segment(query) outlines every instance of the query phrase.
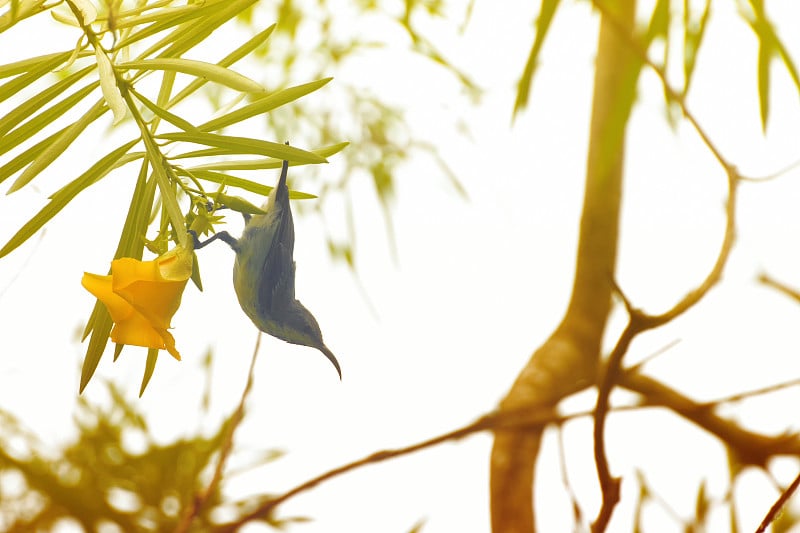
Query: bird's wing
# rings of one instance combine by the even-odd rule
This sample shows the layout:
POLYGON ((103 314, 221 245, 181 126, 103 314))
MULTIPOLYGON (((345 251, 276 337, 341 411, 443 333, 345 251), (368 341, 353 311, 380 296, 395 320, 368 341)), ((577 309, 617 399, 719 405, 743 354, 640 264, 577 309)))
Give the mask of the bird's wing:
POLYGON ((294 236, 293 219, 289 202, 286 178, 288 162, 284 161, 281 176, 275 190, 276 195, 273 202, 272 209, 277 219, 275 232, 272 238, 272 242, 265 257, 262 272, 262 282, 259 288, 259 301, 270 310, 280 309, 292 303, 295 298, 295 265, 293 260, 294 236))

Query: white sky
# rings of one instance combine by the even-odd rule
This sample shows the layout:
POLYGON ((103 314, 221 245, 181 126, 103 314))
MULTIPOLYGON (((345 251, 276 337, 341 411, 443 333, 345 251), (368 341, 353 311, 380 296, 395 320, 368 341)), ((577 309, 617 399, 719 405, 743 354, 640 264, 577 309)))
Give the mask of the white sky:
MULTIPOLYGON (((347 269, 329 263, 320 218, 296 219, 297 293, 321 324, 327 343, 342 363, 343 383, 320 353, 264 337, 247 419, 237 436, 234 465, 263 448, 287 450, 285 458, 225 484, 232 494, 283 491, 315 474, 377 450, 406 445, 467 423, 496 405, 524 363, 560 319, 569 295, 584 167, 597 21, 586 3, 564 3, 549 36, 534 85, 531 109, 509 127, 515 85, 530 45, 532 8, 521 1, 500 9, 479 0, 465 36, 456 37, 435 26, 446 54, 488 91, 477 109, 452 93, 457 84, 423 59, 379 52, 352 64, 337 79, 358 81, 408 108, 406 117, 422 138, 435 144, 466 187, 470 201, 459 200, 429 159, 415 159, 400 171, 394 216, 400 262, 393 264, 370 184, 355 184, 358 271, 378 317, 371 313, 347 269), (460 136, 452 126, 458 119, 468 123, 473 140, 460 136)), ((38 236, 0 262, 0 406, 20 416, 46 442, 55 445, 69 435, 84 346, 74 341, 94 302, 79 284, 83 271, 105 272, 124 218, 131 175, 116 174, 83 193, 38 236)), ((676 338, 682 342, 647 366, 649 373, 703 400, 800 376, 800 306, 753 283, 759 268, 799 287, 797 171, 772 183, 741 187, 739 238, 724 283, 693 313, 634 342, 627 362, 640 360, 676 338)), ((618 280, 636 304, 652 311, 664 310, 701 280, 717 253, 723 226, 724 176, 685 122, 674 135, 663 121, 663 98, 654 74, 645 72, 630 131, 618 280)), ((310 515, 314 521, 292 527, 293 533, 407 531, 418 519, 427 518, 425 532, 488 531, 488 435, 479 435, 336 479, 282 506, 279 516, 310 515)), ((205 293, 188 288, 172 325, 184 362, 162 356, 141 405, 156 438, 161 443, 211 427, 237 404, 256 334, 231 291, 232 252, 221 244, 200 252, 205 293), (199 398, 205 383, 198 363, 209 346, 215 352, 212 419, 198 415, 199 398)), ((760 135, 755 79, 755 39, 730 2, 716 2, 690 99, 691 107, 723 153, 748 174, 769 174, 800 158, 798 95, 784 70, 774 64, 772 114, 767 138, 760 135)), ((679 515, 690 516, 698 479, 708 478, 711 493, 721 498, 725 491, 725 462, 714 441, 662 412, 644 411, 613 417, 607 433, 613 472, 630 477, 638 466, 679 515)), ((44 204, 45 198, 102 151, 82 152, 13 196, 0 196, 0 241, 4 242, 44 204)), ((571 480, 591 518, 599 505, 588 423, 573 423, 565 432, 571 480)), ((85 394, 102 402, 102 378, 121 383, 132 400, 138 393, 146 351, 129 346, 116 364, 107 352, 85 394)), ((730 411, 754 428, 773 432, 797 428, 793 408, 799 396, 793 391, 781 395, 779 404, 757 400, 730 411)), ((541 475, 550 488, 540 519, 544 531, 565 531, 570 509, 560 485, 554 441, 547 440, 541 475)), ((800 60, 797 4, 788 0, 768 4, 792 55, 800 60)), ((757 475, 754 490, 742 496, 742 528, 752 530, 776 495, 757 475)), ((631 507, 619 506, 610 532, 628 530, 631 507)), ((650 507, 658 531, 679 531, 681 526, 650 507)), ((785 481, 795 475, 797 464, 791 461, 777 474, 785 481)), ((718 512, 710 531, 724 530, 724 512, 718 512)), ((591 407, 590 396, 570 401, 570 407, 591 407)), ((610 328, 610 342, 623 323, 621 313, 610 328)), ((632 481, 624 482, 623 496, 638 490, 632 481)), ((0 61, 7 62, 5 45, 0 40, 0 61)), ((228 228, 237 235, 241 227, 235 219, 228 228)))

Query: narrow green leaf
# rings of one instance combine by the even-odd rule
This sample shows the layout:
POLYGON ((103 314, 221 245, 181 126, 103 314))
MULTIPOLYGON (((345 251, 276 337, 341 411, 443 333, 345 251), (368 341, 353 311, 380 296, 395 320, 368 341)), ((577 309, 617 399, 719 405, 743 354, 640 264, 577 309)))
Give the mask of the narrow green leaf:
POLYGON ((102 355, 108 342, 110 333, 113 326, 113 322, 105 306, 98 300, 95 305, 92 315, 92 333, 82 367, 80 380, 79 393, 82 393, 95 371, 102 355))
MULTIPOLYGON (((72 52, 68 51, 66 52, 58 52, 30 58, 11 63, 0 65, 0 79, 31 71, 44 62, 51 66, 52 62, 57 64, 66 60, 72 52)), ((51 70, 55 67, 49 66, 44 69, 45 72, 51 70)))
MULTIPOLYGON (((263 158, 265 159, 243 160, 219 161, 211 163, 198 165, 188 168, 191 172, 202 170, 256 170, 280 168, 282 164, 282 160, 273 158, 263 158)), ((327 158, 343 150, 350 142, 344 142, 317 149, 311 151, 322 157, 327 158)), ((202 153, 206 151, 196 151, 196 157, 202 157, 214 155, 228 155, 226 154, 218 154, 202 153)), ((305 163, 290 163, 291 167, 305 163)), ((175 158, 185 157, 184 153, 175 158)))
MULTIPOLYGON (((227 174, 209 171, 192 172, 193 176, 203 180, 225 185, 231 187, 237 187, 267 197, 274 187, 261 184, 253 181, 227 174)), ((290 191, 290 199, 310 199, 317 198, 317 196, 307 193, 296 191, 290 191)))
MULTIPOLYGON (((143 9, 133 9, 124 11, 119 13, 116 19, 115 25, 118 30, 142 26, 156 22, 169 22, 171 26, 166 26, 162 27, 154 33, 161 31, 167 27, 174 26, 187 20, 181 20, 175 23, 175 19, 179 19, 188 15, 195 19, 195 14, 203 4, 199 3, 173 7, 164 7, 154 10, 148 7, 148 13, 142 14, 143 9)), ((126 41, 120 41, 119 47, 127 46, 132 43, 126 41)))
POLYGON ((542 0, 536 24, 536 31, 534 41, 527 61, 518 85, 516 99, 512 116, 512 120, 516 115, 527 107, 529 97, 533 78, 536 69, 538 65, 538 57, 560 0, 542 0))
POLYGON ((132 195, 127 216, 121 232, 120 238, 114 258, 130 257, 141 261, 144 248, 144 236, 146 235, 150 214, 153 208, 155 196, 156 180, 152 177, 148 179, 149 160, 145 158, 142 162, 138 176, 136 186, 132 195))
POLYGON ((158 135, 158 138, 175 141, 186 142, 227 149, 234 153, 265 155, 279 159, 302 163, 326 163, 327 161, 324 157, 295 147, 279 143, 250 138, 219 135, 208 133, 175 132, 158 135))
MULTIPOLYGON (((175 71, 164 71, 162 77, 162 82, 159 89, 159 93, 157 97, 156 104, 161 108, 166 110, 169 106, 169 99, 173 89, 176 75, 175 71)), ((150 130, 153 135, 157 131, 161 119, 157 116, 150 124, 150 130)))
POLYGON ((199 266, 199 261, 195 252, 193 251, 192 273, 190 278, 199 291, 202 292, 203 288, 201 276, 199 266))
POLYGON ((242 92, 261 92, 265 90, 260 84, 234 71, 214 64, 201 61, 179 58, 161 58, 157 59, 132 61, 116 65, 120 69, 136 69, 148 71, 157 70, 165 70, 178 72, 209 80, 242 92))
POLYGON ((266 113, 276 108, 298 99, 321 88, 333 79, 330 77, 278 91, 236 110, 214 119, 203 124, 197 128, 203 131, 214 131, 255 116, 266 113))
POLYGON ((139 393, 139 397, 142 396, 151 378, 154 371, 157 360, 159 350, 154 348, 149 348, 146 363, 145 369, 139 393))
MULTIPOLYGON (((0 86, 0 102, 1 102, 12 96, 17 94, 22 90, 30 86, 37 80, 44 75, 50 72, 69 58, 72 52, 63 52, 61 53, 48 55, 30 59, 30 70, 0 86)), ((5 66, 10 66, 12 71, 18 70, 18 63, 5 66)))
POLYGON ((56 120, 83 100, 93 91, 98 87, 100 81, 93 81, 81 89, 45 110, 43 110, 35 116, 17 128, 0 138, 0 156, 39 132, 46 126, 56 120))
POLYGON ((188 25, 179 28, 180 32, 171 40, 172 44, 165 49, 160 57, 179 57, 211 35, 215 30, 230 20, 241 15, 243 11, 254 5, 259 0, 225 0, 217 2, 218 8, 200 24, 188 25))
MULTIPOLYGON (((153 14, 157 20, 148 26, 132 32, 118 43, 117 47, 121 49, 173 27, 191 22, 196 19, 213 13, 217 8, 217 2, 190 4, 176 8, 162 9, 157 11, 153 14)), ((144 16, 140 17, 136 16, 122 21, 123 26, 117 27, 132 27, 148 23, 150 21, 144 16)), ((154 48, 152 47, 139 56, 145 58, 170 42, 162 39, 161 46, 154 48)))
POLYGON ((33 235, 48 221, 69 203, 73 198, 87 187, 93 184, 106 175, 116 161, 128 150, 137 143, 138 139, 119 147, 102 158, 77 178, 52 195, 48 204, 43 208, 16 233, 0 251, 0 257, 7 255, 33 235))
POLYGON ((684 1, 684 76, 685 82, 683 92, 684 99, 688 93, 695 68, 697 56, 703 41, 707 24, 710 18, 710 10, 711 0, 706 0, 704 11, 698 23, 691 21, 690 11, 688 2, 684 1))
POLYGON ((162 203, 170 223, 177 234, 179 243, 184 246, 188 246, 188 236, 185 224, 185 220, 178 203, 176 194, 175 187, 167 173, 162 160, 163 157, 158 146, 156 146, 152 136, 145 134, 142 138, 152 167, 161 196, 162 203))
POLYGON ((759 45, 758 54, 758 63, 757 67, 758 75, 759 109, 762 129, 762 133, 766 133, 769 114, 770 75, 770 65, 775 52, 767 41, 762 40, 759 45))
POLYGON ((0 183, 27 165, 48 148, 58 138, 71 126, 67 126, 54 133, 23 152, 1 167, 0 168, 0 183))
MULTIPOLYGON (((271 35, 276 25, 274 24, 259 33, 229 54, 216 64, 223 67, 230 66, 246 56, 256 48, 264 43, 271 35)), ((198 79, 193 81, 183 89, 164 107, 168 108, 172 107, 196 91, 206 83, 205 80, 198 79)))
POLYGON ((25 119, 31 116, 49 102, 74 84, 95 68, 94 65, 90 65, 53 85, 27 100, 0 119, 0 138, 25 119))
POLYGON ((750 19, 748 14, 743 13, 743 15, 755 33, 759 41, 758 68, 759 102, 761 113, 762 129, 766 131, 767 115, 769 109, 768 98, 770 80, 769 69, 771 59, 775 54, 779 55, 784 66, 791 77, 799 94, 800 94, 800 76, 794 63, 776 32, 772 23, 767 19, 762 2, 752 0, 751 5, 754 11, 754 18, 750 19))
MULTIPOLYGON (((155 188, 155 179, 147 180, 148 161, 144 160, 141 167, 123 228, 114 258, 129 257, 136 259, 142 259, 144 243, 142 237, 146 230, 149 213, 153 203, 155 188)), ((88 320, 82 338, 82 342, 91 333, 98 323, 100 312, 107 312, 105 306, 98 300, 88 320)), ((116 361, 123 348, 122 344, 116 344, 115 348, 114 361, 116 361)), ((107 338, 110 330, 104 333, 107 338)), ((90 371, 94 373, 94 366, 90 371)), ((82 390, 85 384, 81 385, 82 390)))
MULTIPOLYGON (((645 41, 648 47, 657 38, 662 38, 667 40, 668 36, 668 31, 670 23, 670 0, 658 0, 654 8, 645 38, 645 41)), ((664 47, 669 48, 668 45, 664 47)))
POLYGON ((155 104, 145 97, 131 88, 129 88, 129 92, 135 96, 139 100, 151 111, 158 117, 165 120, 176 127, 185 131, 197 131, 196 127, 187 121, 155 104))
POLYGON ((14 192, 28 183, 66 150, 66 149, 83 131, 86 127, 103 113, 104 108, 103 101, 98 102, 78 120, 62 131, 62 133, 55 138, 52 144, 45 146, 44 149, 22 173, 12 185, 7 194, 14 192))

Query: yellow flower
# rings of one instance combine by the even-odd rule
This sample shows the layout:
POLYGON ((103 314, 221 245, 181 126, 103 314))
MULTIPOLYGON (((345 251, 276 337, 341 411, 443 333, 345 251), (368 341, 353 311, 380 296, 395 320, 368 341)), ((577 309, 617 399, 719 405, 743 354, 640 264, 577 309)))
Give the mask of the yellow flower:
POLYGON ((167 350, 175 359, 181 359, 173 337, 168 331, 171 319, 179 307, 183 291, 192 271, 192 252, 183 247, 178 246, 152 261, 141 261, 130 258, 121 258, 111 262, 111 275, 106 276, 84 273, 81 285, 105 304, 114 323, 110 336, 114 343, 140 346, 167 350))

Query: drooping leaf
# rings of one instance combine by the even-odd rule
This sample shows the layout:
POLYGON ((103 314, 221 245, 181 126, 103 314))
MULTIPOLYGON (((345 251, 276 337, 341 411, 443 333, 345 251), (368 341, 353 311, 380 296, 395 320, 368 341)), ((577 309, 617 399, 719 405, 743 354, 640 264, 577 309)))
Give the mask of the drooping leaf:
POLYGON ((146 361, 145 369, 139 393, 139 397, 142 396, 152 376, 157 361, 158 355, 159 350, 154 348, 149 348, 146 361))
POLYGON ((127 107, 118 87, 113 65, 105 52, 100 47, 96 47, 96 52, 95 56, 99 74, 101 90, 106 104, 111 110, 113 114, 113 118, 112 125, 116 125, 124 120, 127 113, 127 107))
POLYGON ((524 69, 518 84, 516 98, 512 115, 512 120, 516 115, 527 107, 531 89, 534 74, 538 64, 538 58, 554 15, 558 7, 560 0, 542 0, 537 20, 534 40, 524 69))
POLYGON ((688 2, 684 1, 684 60, 683 64, 684 76, 684 87, 682 93, 684 99, 688 93, 695 68, 697 56, 701 47, 707 24, 710 18, 710 10, 711 0, 706 0, 705 8, 698 22, 692 21, 688 2))
POLYGON ((79 392, 82 393, 97 368, 98 364, 108 342, 110 333, 113 326, 113 321, 105 306, 98 300, 95 305, 92 315, 92 321, 91 336, 85 357, 82 365, 79 392))
POLYGON ((770 69, 771 61, 775 54, 775 50, 771 48, 770 44, 762 40, 759 44, 758 53, 758 64, 757 68, 758 76, 758 87, 759 107, 762 130, 763 133, 766 133, 769 114, 770 75, 770 69))

